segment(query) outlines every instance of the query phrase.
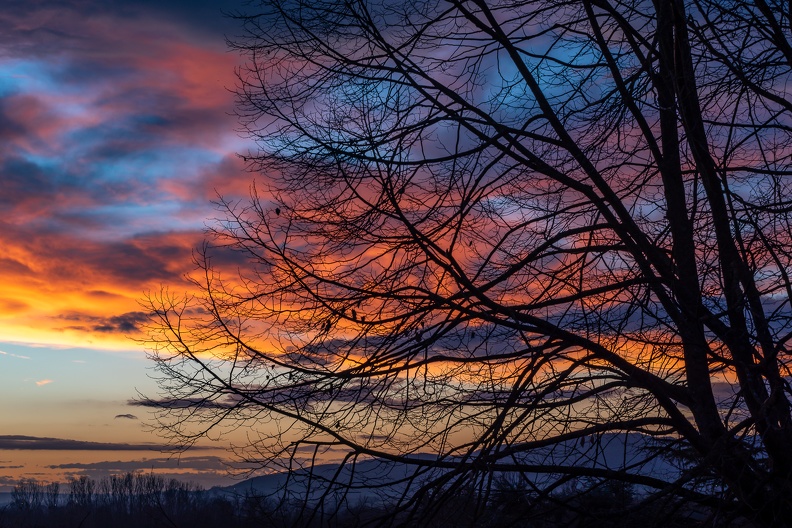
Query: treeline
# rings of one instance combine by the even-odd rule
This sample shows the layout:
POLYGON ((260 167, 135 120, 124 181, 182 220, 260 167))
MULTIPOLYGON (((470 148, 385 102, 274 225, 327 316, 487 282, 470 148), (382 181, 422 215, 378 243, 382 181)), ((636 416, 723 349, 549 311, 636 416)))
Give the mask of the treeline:
POLYGON ((167 480, 158 475, 141 473, 127 473, 106 477, 96 481, 85 476, 70 479, 65 485, 54 483, 41 483, 32 479, 21 479, 13 489, 11 503, 0 510, 0 528, 39 528, 60 527, 102 528, 217 527, 226 526, 230 528, 254 526, 248 523, 237 522, 238 505, 234 499, 211 495, 197 485, 172 479, 167 480))
POLYGON ((11 503, 0 509, 0 528, 252 528, 325 528, 353 528, 373 525, 494 528, 508 526, 518 528, 553 528, 561 526, 575 528, 624 528, 636 526, 691 527, 698 526, 747 527, 752 525, 737 516, 718 515, 715 511, 666 502, 642 504, 636 499, 630 486, 606 481, 582 494, 569 489, 548 495, 539 494, 504 480, 498 483, 482 502, 482 496, 470 490, 462 490, 428 506, 403 509, 390 509, 380 503, 344 504, 342 508, 310 508, 300 501, 276 501, 250 493, 242 495, 210 491, 193 484, 145 473, 125 473, 95 481, 85 476, 70 480, 64 485, 23 479, 14 487, 11 503))

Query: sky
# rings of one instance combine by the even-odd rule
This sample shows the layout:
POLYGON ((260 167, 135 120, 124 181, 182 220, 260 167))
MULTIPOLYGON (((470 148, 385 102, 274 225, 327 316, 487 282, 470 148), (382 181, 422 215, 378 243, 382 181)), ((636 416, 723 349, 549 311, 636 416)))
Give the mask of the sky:
POLYGON ((253 147, 239 132, 233 109, 234 68, 239 56, 227 49, 225 36, 233 37, 239 26, 221 13, 241 8, 241 2, 198 0, 0 0, 0 211, 0 482, 0 491, 8 491, 21 476, 47 481, 82 475, 100 477, 110 472, 152 468, 206 485, 225 482, 224 443, 203 442, 202 448, 174 458, 153 449, 164 444, 152 429, 147 409, 129 403, 140 395, 157 396, 142 338, 146 314, 140 303, 148 292, 189 290, 185 276, 193 269, 191 252, 203 240, 203 230, 215 213, 212 199, 245 195, 253 179, 237 155, 253 147))

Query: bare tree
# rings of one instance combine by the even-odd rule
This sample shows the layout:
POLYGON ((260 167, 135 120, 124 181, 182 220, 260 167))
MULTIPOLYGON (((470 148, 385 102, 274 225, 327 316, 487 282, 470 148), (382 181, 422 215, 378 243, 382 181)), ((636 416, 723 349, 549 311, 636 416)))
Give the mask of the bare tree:
MULTIPOLYGON (((545 499, 567 484, 622 481, 663 496, 693 500, 776 527, 792 524, 792 425, 789 400, 792 194, 790 188, 792 51, 789 6, 779 0, 656 0, 386 1, 286 0, 267 2, 253 14, 239 15, 247 34, 231 44, 248 59, 239 73, 238 111, 245 129, 261 148, 245 158, 261 176, 249 202, 220 201, 226 216, 199 259, 201 296, 180 300, 164 294, 151 300, 156 313, 150 338, 165 398, 147 403, 159 406, 163 429, 181 443, 230 424, 257 431, 243 456, 260 464, 313 465, 335 453, 352 470, 371 458, 415 468, 403 476, 395 502, 407 512, 470 488, 486 503, 491 482, 511 473, 545 499), (638 451, 630 442, 649 440, 660 450, 689 452, 689 463, 671 477, 650 470, 658 452, 638 451), (584 454, 624 433, 623 463, 583 462, 584 454), (212 257, 230 249, 245 260, 236 273, 221 273, 212 257)), ((327 478, 342 485, 342 471, 327 478)))

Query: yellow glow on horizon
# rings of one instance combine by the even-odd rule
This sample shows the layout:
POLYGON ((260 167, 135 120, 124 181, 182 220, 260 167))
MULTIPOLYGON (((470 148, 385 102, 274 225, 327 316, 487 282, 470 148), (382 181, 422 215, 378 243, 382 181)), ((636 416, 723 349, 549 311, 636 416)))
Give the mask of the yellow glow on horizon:
POLYGON ((15 308, 0 311, 0 334, 5 342, 61 347, 83 347, 113 350, 127 350, 141 348, 134 340, 144 336, 138 332, 104 331, 95 329, 113 318, 136 312, 143 312, 143 308, 132 294, 108 292, 97 294, 101 289, 87 291, 58 291, 54 288, 38 289, 34 286, 28 290, 16 285, 5 283, 3 287, 3 294, 0 303, 15 308))

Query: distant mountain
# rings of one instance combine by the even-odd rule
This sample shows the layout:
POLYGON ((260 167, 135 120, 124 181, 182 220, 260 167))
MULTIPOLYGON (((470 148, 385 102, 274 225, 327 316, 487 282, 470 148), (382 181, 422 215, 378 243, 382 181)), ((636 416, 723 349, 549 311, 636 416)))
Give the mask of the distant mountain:
MULTIPOLYGON (((391 502, 415 493, 429 481, 440 477, 453 478, 450 468, 413 465, 405 463, 376 460, 364 460, 342 466, 335 464, 328 464, 254 477, 231 486, 211 489, 215 493, 241 496, 248 495, 270 498, 277 501, 303 501, 307 497, 309 503, 315 503, 321 499, 332 502, 344 500, 349 504, 360 502, 391 502)), ((681 476, 681 469, 666 457, 656 456, 657 439, 637 433, 620 434, 610 433, 599 437, 567 442, 556 446, 522 452, 518 449, 506 462, 518 460, 527 465, 550 466, 562 466, 572 468, 592 468, 627 471, 634 475, 653 477, 669 481, 681 476)), ((554 477, 539 471, 529 471, 523 474, 540 488, 554 477)), ((430 455, 419 455, 412 459, 425 464, 437 458, 430 455)), ((637 486, 636 492, 641 493, 641 486, 637 486)), ((498 477, 500 472, 496 471, 494 477, 498 477)))

